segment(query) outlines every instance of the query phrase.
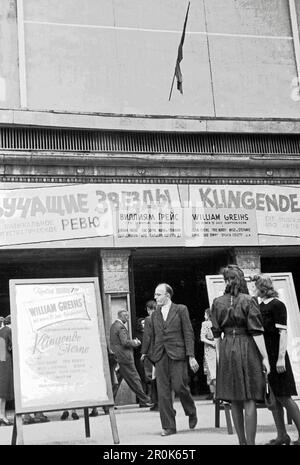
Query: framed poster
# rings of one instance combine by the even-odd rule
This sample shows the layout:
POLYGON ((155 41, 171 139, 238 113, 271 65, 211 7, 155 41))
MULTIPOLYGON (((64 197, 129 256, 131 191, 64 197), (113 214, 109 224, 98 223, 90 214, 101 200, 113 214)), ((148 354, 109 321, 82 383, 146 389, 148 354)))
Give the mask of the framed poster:
POLYGON ((17 414, 28 412, 59 410, 92 406, 114 405, 107 352, 107 347, 104 328, 98 278, 87 278, 10 280, 10 289, 14 369, 15 405, 17 414))
MULTIPOLYGON (((293 280, 292 273, 284 273, 266 273, 272 280, 275 288, 279 294, 279 298, 285 305, 287 309, 287 323, 288 331, 287 348, 295 380, 297 386, 298 396, 300 396, 300 313, 293 280)), ((207 275, 206 280, 210 307, 214 299, 224 293, 225 285, 224 280, 222 275, 207 275)), ((249 275, 245 275, 250 295, 254 295, 255 283, 249 280, 249 275)))

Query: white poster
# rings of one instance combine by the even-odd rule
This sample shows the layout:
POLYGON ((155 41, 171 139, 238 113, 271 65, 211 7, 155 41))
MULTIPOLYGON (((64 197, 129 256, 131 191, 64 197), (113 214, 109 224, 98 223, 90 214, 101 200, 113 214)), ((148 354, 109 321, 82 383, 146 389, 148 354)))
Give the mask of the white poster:
POLYGON ((86 185, 70 185, 68 186, 60 186, 7 190, 0 190, 0 246, 54 241, 68 239, 104 236, 113 235, 112 213, 109 207, 104 212, 100 207, 96 189, 86 185))
POLYGON ((44 406, 55 408, 59 405, 64 406, 78 405, 88 401, 94 401, 96 406, 107 400, 107 382, 105 378, 104 361, 98 325, 97 307, 94 283, 76 280, 72 282, 27 283, 15 285, 15 310, 13 314, 13 335, 15 362, 19 366, 14 368, 18 373, 18 380, 20 395, 20 408, 34 411, 44 406))

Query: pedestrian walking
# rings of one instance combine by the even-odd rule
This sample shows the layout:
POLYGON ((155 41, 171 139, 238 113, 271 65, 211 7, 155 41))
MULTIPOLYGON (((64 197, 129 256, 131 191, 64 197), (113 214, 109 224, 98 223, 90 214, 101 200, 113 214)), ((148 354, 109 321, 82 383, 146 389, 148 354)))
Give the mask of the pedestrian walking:
POLYGON ((129 318, 128 311, 124 309, 119 311, 117 320, 112 325, 110 329, 110 345, 111 349, 115 355, 119 366, 118 380, 120 385, 123 378, 130 388, 136 395, 139 401, 140 407, 152 407, 152 405, 149 398, 143 390, 141 379, 135 366, 134 360, 133 349, 141 345, 141 341, 137 339, 130 339, 126 324, 129 318))
POLYGON ((264 380, 263 368, 268 374, 270 370, 268 357, 263 336, 264 332, 261 315, 256 298, 249 295, 243 272, 235 265, 229 265, 223 272, 226 285, 225 294, 213 300, 211 316, 213 325, 212 329, 216 343, 217 365, 218 363, 216 390, 216 398, 223 401, 231 402, 232 417, 238 437, 240 445, 254 445, 257 426, 257 420, 256 401, 264 401, 265 378, 264 380))
POLYGON ((290 397, 297 394, 296 386, 287 350, 287 312, 286 307, 283 302, 278 299, 278 294, 273 285, 271 278, 267 276, 255 275, 252 279, 255 283, 257 297, 261 298, 260 308, 264 329, 264 335, 267 352, 269 357, 270 365, 269 382, 277 401, 276 405, 276 409, 272 411, 273 416, 277 431, 277 437, 268 443, 270 445, 289 445, 291 441, 290 437, 287 433, 284 418, 284 408, 286 409, 289 416, 294 422, 298 431, 298 439, 292 444, 300 446, 300 412, 297 403, 290 397))
POLYGON ((6 416, 6 402, 14 398, 13 379, 12 354, 12 343, 11 328, 7 325, 11 324, 9 320, 2 317, 0 319, 0 425, 8 426, 12 424, 6 416))
POLYGON ((211 312, 210 308, 207 308, 204 315, 206 320, 202 322, 201 328, 200 339, 204 344, 204 352, 203 363, 204 373, 206 376, 208 385, 210 390, 210 394, 209 399, 215 400, 216 373, 216 345, 212 331, 211 312))
MULTIPOLYGON (((146 376, 145 370, 145 366, 142 360, 141 359, 141 350, 142 344, 135 348, 134 352, 134 357, 135 365, 141 379, 143 389, 146 394, 149 395, 150 391, 150 381, 146 376)), ((142 342, 144 337, 145 319, 146 318, 142 317, 137 319, 136 332, 135 334, 136 338, 142 342)))
POLYGON ((152 323, 152 337, 153 339, 152 360, 155 364, 158 395, 159 410, 162 427, 162 436, 167 436, 176 433, 175 411, 173 407, 172 391, 174 391, 179 397, 185 413, 189 418, 189 425, 190 429, 196 428, 197 420, 197 416, 196 407, 188 386, 188 359, 191 368, 194 372, 198 370, 199 366, 194 356, 194 335, 187 307, 184 305, 178 305, 172 302, 173 290, 167 283, 161 283, 156 287, 154 295, 158 309, 151 315, 152 323))
POLYGON ((150 300, 146 302, 146 310, 148 314, 144 321, 144 331, 141 350, 141 360, 144 364, 145 377, 146 381, 150 383, 150 397, 151 401, 154 405, 149 409, 152 411, 158 411, 158 399, 156 377, 155 370, 155 366, 151 359, 152 353, 152 322, 151 317, 152 313, 156 310, 157 306, 155 300, 150 300))

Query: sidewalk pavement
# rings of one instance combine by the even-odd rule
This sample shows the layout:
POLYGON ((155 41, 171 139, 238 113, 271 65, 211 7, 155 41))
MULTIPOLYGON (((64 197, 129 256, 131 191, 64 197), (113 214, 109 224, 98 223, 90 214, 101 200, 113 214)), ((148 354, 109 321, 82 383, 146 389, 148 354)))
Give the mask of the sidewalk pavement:
MULTIPOLYGON (((145 408, 139 408, 135 405, 117 407, 115 411, 118 430, 121 445, 172 445, 176 446, 187 445, 234 445, 238 444, 236 433, 230 436, 227 431, 224 410, 220 414, 220 428, 214 428, 214 404, 210 401, 197 400, 196 404, 198 416, 198 424, 194 430, 189 430, 188 419, 184 414, 180 401, 176 399, 175 403, 177 428, 177 434, 166 437, 161 437, 161 426, 158 412, 152 412, 145 408)), ((69 419, 65 421, 60 420, 61 411, 46 413, 51 421, 47 423, 28 425, 24 425, 24 444, 29 445, 113 445, 109 416, 104 414, 102 408, 98 408, 99 416, 90 418, 90 424, 91 438, 85 438, 85 432, 83 410, 76 410, 81 418, 76 421, 69 419)), ((276 431, 271 412, 266 409, 257 409, 258 424, 256 444, 260 445, 265 443, 276 436, 276 431)), ((0 426, 0 445, 11 444, 12 426, 0 426)), ((294 425, 287 425, 287 430, 293 440, 297 439, 297 432, 294 425)), ((8 418, 13 420, 13 412, 9 412, 8 418)))

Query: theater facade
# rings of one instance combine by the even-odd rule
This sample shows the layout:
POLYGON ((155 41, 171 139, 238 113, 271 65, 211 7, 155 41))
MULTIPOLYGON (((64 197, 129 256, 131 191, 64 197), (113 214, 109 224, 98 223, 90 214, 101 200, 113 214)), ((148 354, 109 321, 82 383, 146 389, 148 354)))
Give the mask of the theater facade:
MULTIPOLYGON (((168 99, 184 15, 181 1, 162 2, 138 0, 130 3, 92 0, 76 2, 78 8, 69 8, 66 1, 0 0, 1 58, 3 65, 0 78, 0 302, 3 316, 10 312, 8 283, 10 279, 77 277, 98 276, 101 290, 106 334, 120 306, 126 306, 131 313, 130 331, 135 334, 137 317, 145 316, 145 302, 152 298, 157 282, 168 282, 174 289, 174 301, 188 305, 196 337, 196 352, 200 361, 203 349, 199 341, 200 327, 208 301, 206 276, 218 274, 226 264, 235 262, 247 273, 291 272, 299 302, 300 294, 300 273, 298 264, 300 252, 300 104, 298 63, 300 9, 296 2, 281 0, 270 5, 261 1, 243 2, 213 0, 191 3, 182 65, 184 92, 182 96, 174 87, 172 98, 168 99)), ((207 391, 206 381, 201 367, 199 378, 192 380, 191 388, 196 395, 207 391)), ((130 399, 130 394, 122 392, 120 402, 130 399)))

